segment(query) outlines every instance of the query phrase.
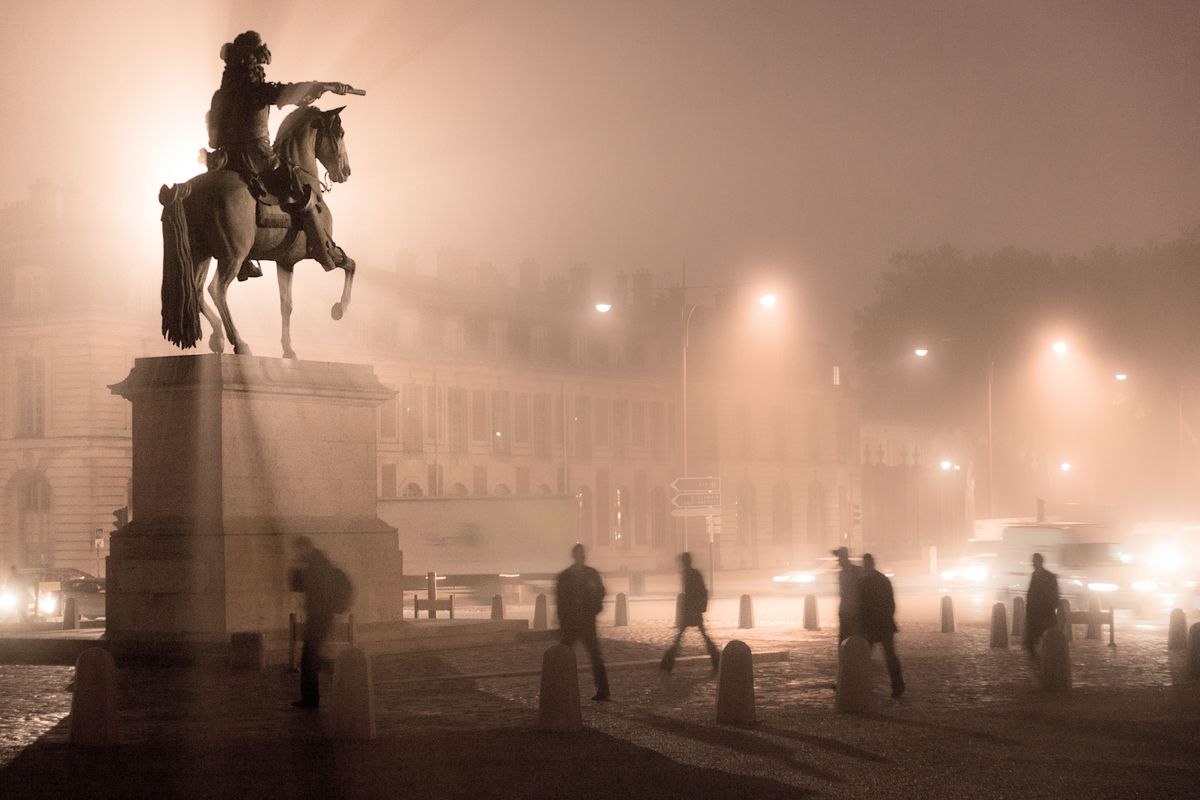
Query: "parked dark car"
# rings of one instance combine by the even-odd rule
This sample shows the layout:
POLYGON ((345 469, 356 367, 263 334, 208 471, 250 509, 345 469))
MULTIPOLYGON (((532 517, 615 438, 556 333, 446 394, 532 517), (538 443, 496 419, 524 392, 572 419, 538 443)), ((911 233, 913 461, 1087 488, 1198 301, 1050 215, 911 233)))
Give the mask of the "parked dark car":
POLYGON ((94 619, 106 617, 106 580, 102 578, 87 578, 63 581, 61 585, 60 613, 64 613, 68 599, 74 599, 80 617, 84 619, 94 619))

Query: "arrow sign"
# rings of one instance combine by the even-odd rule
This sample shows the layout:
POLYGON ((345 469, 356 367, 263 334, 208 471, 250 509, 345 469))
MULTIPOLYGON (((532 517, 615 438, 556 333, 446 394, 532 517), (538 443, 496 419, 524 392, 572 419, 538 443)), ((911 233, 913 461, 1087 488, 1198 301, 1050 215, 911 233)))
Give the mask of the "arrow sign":
POLYGON ((673 499, 673 503, 676 508, 706 508, 719 507, 721 504, 721 496, 720 492, 705 492, 703 493, 689 493, 676 495, 673 499))
POLYGON ((677 477, 670 485, 673 490, 678 493, 707 492, 720 492, 720 477, 677 477))

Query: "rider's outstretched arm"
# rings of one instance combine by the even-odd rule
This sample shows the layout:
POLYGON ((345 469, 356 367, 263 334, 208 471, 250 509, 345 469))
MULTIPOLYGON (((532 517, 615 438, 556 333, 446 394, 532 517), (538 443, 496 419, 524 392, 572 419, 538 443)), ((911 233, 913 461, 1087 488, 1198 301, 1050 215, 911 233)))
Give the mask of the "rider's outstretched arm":
POLYGON ((306 105, 320 98, 324 93, 329 92, 341 95, 349 93, 357 94, 362 93, 347 84, 335 82, 310 81, 301 83, 283 84, 276 103, 279 108, 288 105, 306 105))

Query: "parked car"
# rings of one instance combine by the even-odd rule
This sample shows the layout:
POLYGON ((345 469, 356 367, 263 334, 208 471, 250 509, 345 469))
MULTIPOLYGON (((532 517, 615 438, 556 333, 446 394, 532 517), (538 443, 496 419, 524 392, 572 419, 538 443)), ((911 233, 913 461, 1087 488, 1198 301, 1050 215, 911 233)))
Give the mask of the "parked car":
POLYGON ((50 616, 61 615, 61 590, 64 582, 89 579, 96 580, 94 576, 74 568, 24 568, 17 570, 17 576, 23 590, 13 582, 11 574, 6 576, 4 588, 0 590, 0 619, 21 621, 37 616, 50 616))
POLYGON ((89 578, 74 579, 62 582, 60 607, 64 613, 68 599, 75 599, 77 611, 82 619, 94 619, 106 617, 106 580, 102 578, 89 578))

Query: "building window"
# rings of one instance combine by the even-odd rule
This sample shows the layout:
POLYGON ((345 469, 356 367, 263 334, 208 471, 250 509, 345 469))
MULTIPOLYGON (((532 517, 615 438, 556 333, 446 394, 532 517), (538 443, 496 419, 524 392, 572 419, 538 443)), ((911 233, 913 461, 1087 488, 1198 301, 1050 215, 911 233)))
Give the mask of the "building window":
POLYGON ((624 400, 614 400, 612 406, 613 450, 615 456, 619 458, 628 457, 629 449, 628 403, 624 400))
POLYGON ((449 449, 451 453, 458 454, 466 453, 468 440, 467 427, 467 390, 460 388, 449 388, 447 392, 447 403, 449 434, 449 449))
POLYGON ((646 445, 646 435, 645 404, 641 401, 634 401, 631 403, 632 439, 632 446, 636 448, 644 448, 646 445))
POLYGON ((606 546, 610 544, 612 539, 612 534, 610 523, 611 518, 610 513, 611 499, 609 495, 609 477, 608 470, 598 469, 596 473, 596 500, 595 504, 596 520, 595 530, 596 536, 595 542, 597 546, 606 546))
POLYGON ((420 486, 414 482, 409 482, 405 484, 402 494, 402 497, 407 498, 419 498, 423 496, 423 492, 420 486))
POLYGON ((380 496, 385 499, 396 498, 397 478, 397 468, 395 464, 382 464, 380 470, 380 496))
POLYGON ((755 530, 756 502, 754 486, 748 481, 744 481, 737 488, 737 539, 740 547, 752 546, 755 540, 755 530))
POLYGON ((664 454, 664 447, 662 417, 662 406, 660 402, 650 402, 648 407, 649 441, 652 458, 662 458, 664 454))
POLYGON ((441 401, 438 388, 434 386, 428 386, 425 392, 426 399, 425 410, 425 437, 436 445, 439 440, 440 432, 442 425, 442 411, 440 407, 441 401))
POLYGON ((530 440, 529 394, 516 394, 514 412, 514 439, 517 444, 528 444, 530 440))
POLYGON ((538 394, 533 397, 533 448, 535 456, 541 458, 549 458, 551 452, 550 441, 550 400, 548 395, 538 394))
POLYGON ((618 486, 613 496, 613 531, 612 536, 615 546, 625 548, 630 546, 632 538, 629 531, 631 523, 631 496, 628 488, 624 486, 618 486))
POLYGON ((407 453, 420 454, 423 450, 423 391, 421 385, 407 384, 402 387, 402 443, 403 451, 407 453))
POLYGON ((655 487, 651 494, 651 546, 656 549, 664 547, 666 543, 667 522, 668 518, 666 494, 662 487, 655 487))
POLYGON ((489 429, 487 415, 486 393, 482 390, 474 390, 471 394, 471 412, 472 416, 471 427, 472 440, 479 442, 486 442, 491 437, 493 432, 489 429))
POLYGON ((427 484, 429 487, 429 496, 441 496, 442 474, 442 469, 440 465, 430 464, 427 467, 427 484))
POLYGON ((780 481, 774 486, 773 497, 772 536, 775 545, 785 545, 790 543, 792 539, 792 507, 790 490, 786 482, 780 481))
POLYGON ((528 467, 517 467, 516 472, 516 493, 519 495, 528 495, 530 492, 530 471, 528 467))
POLYGON ((831 373, 831 379, 832 385, 837 386, 841 386, 840 366, 833 366, 831 373))
POLYGON ((471 352, 477 354, 486 354, 488 346, 490 323, 486 317, 472 316, 465 319, 465 334, 467 349, 471 352))
POLYGON ((562 445, 564 434, 564 423, 563 398, 560 396, 555 396, 553 402, 553 406, 552 425, 555 445, 562 445))
POLYGON ((578 540, 586 546, 590 547, 593 542, 593 510, 592 491, 586 486, 581 486, 575 496, 577 509, 578 528, 577 532, 578 540))
POLYGON ((487 465, 475 465, 473 468, 473 493, 482 496, 488 494, 487 481, 487 465))
POLYGON ((45 359, 40 357, 30 357, 16 359, 17 436, 22 438, 43 437, 45 430, 45 359))
POLYGON ((54 565, 54 545, 50 523, 51 487, 45 476, 39 473, 27 474, 16 477, 17 540, 19 564, 27 567, 50 566, 54 565))
POLYGON ((509 356, 527 361, 530 354, 530 329, 528 323, 521 321, 509 321, 507 328, 507 340, 509 356))
POLYGON ((512 433, 510 421, 509 392, 502 390, 497 390, 492 392, 493 433, 492 431, 493 453, 504 455, 511 453, 512 433))
POLYGON ((575 454, 577 458, 587 458, 591 456, 592 433, 591 402, 590 398, 583 396, 576 396, 575 401, 574 430, 575 436, 575 454))
POLYGON ((610 401, 606 398, 598 398, 595 402, 595 444, 600 447, 608 447, 610 443, 610 401))
POLYGON ((634 476, 633 492, 630 499, 630 513, 633 538, 633 545, 644 546, 647 542, 648 517, 646 511, 646 505, 647 485, 646 474, 644 470, 636 470, 634 476))

